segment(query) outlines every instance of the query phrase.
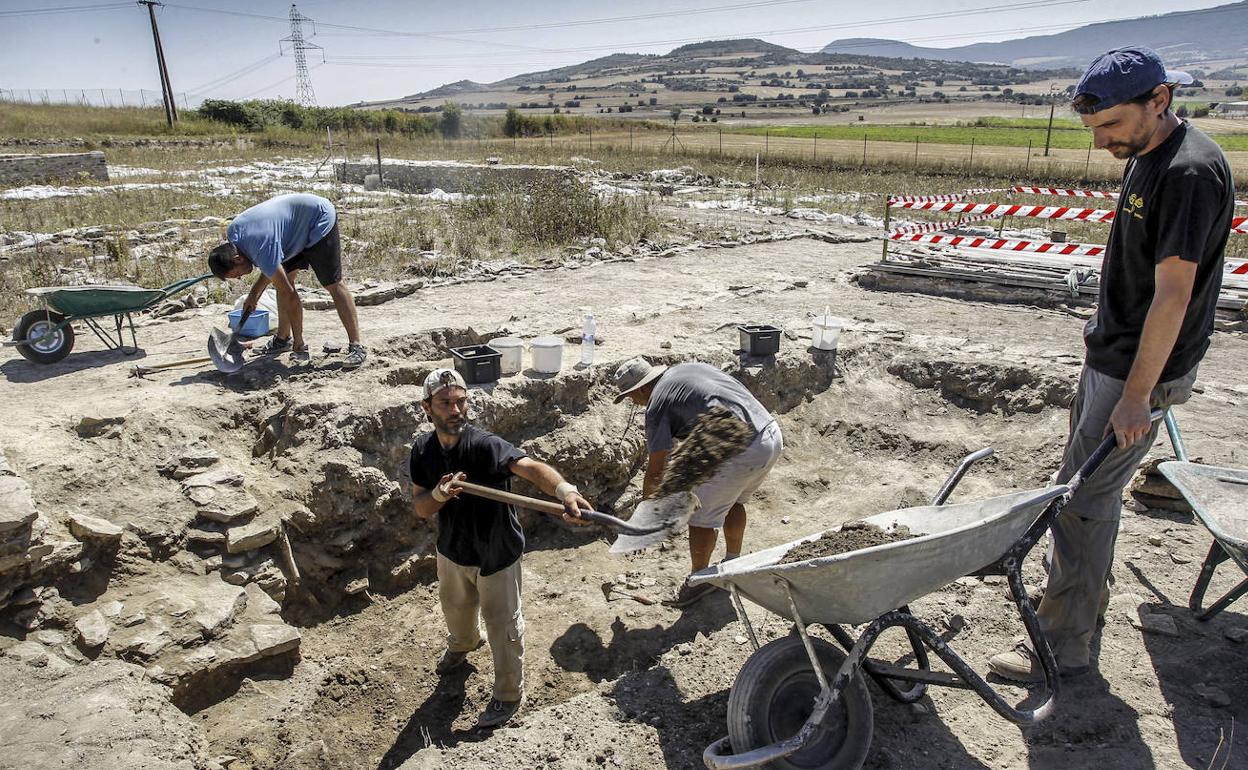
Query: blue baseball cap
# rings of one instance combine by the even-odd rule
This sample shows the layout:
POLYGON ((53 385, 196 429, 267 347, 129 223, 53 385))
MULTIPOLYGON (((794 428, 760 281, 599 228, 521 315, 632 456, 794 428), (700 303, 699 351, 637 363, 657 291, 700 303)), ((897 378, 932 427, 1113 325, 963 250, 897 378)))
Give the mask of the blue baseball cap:
POLYGON ((1161 83, 1192 84, 1193 78, 1188 73, 1166 69, 1158 53, 1146 47, 1126 47, 1108 51, 1094 59, 1085 71, 1075 89, 1075 99, 1085 94, 1098 99, 1089 111, 1095 113, 1124 103, 1151 90, 1161 83))

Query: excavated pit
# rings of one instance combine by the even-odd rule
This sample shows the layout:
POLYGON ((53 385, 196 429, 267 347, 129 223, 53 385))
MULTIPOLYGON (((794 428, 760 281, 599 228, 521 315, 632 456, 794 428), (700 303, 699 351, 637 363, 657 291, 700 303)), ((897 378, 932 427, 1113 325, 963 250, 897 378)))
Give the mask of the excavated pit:
MULTIPOLYGON (((464 673, 438 681, 431 669, 443 643, 433 564, 433 530, 411 514, 406 465, 412 437, 430 428, 418 403, 424 375, 445 362, 448 348, 489 339, 471 329, 439 329, 380 342, 371 386, 348 397, 323 376, 274 377, 248 399, 194 411, 179 423, 142 411, 126 415, 115 434, 77 440, 84 450, 76 462, 40 469, 30 480, 40 495, 96 495, 136 514, 126 524, 140 536, 118 551, 95 554, 95 570, 61 578, 52 625, 71 626, 77 605, 116 599, 148 615, 148 623, 118 630, 96 654, 144 667, 206 736, 213 755, 239 756, 244 768, 419 768, 428 752, 450 751, 486 737, 471 730, 474 715, 489 697, 490 657, 477 653, 464 673), (118 449, 151 462, 120 469, 97 466, 118 449), (253 546, 229 552, 238 521, 260 533, 253 546)), ((844 346, 835 356, 796 349, 760 362, 720 350, 698 358, 736 375, 780 420, 787 444, 784 457, 752 506, 751 549, 774 544, 878 511, 924 503, 960 458, 1010 429, 1006 415, 1038 420, 1033 445, 1047 458, 1061 438, 1052 418, 1074 383, 1015 363, 958 363, 887 341, 844 346)), ((722 709, 723 693, 690 705, 669 678, 656 683, 657 702, 639 701, 635 690, 670 659, 731 630, 734 615, 724 602, 689 614, 602 596, 604 580, 657 600, 678 585, 686 569, 683 543, 621 560, 605 554, 611 536, 597 528, 573 529, 534 512, 520 512, 526 533, 525 582, 530 710, 582 708, 651 727, 703 708, 722 709)), ((614 361, 548 378, 513 376, 472 392, 472 419, 573 478, 598 509, 626 518, 637 501, 645 450, 641 413, 612 402, 614 361)), ((1031 483, 1051 471, 1028 458, 1000 457, 984 464, 958 494, 974 494, 1031 483)), ((692 357, 671 352, 654 361, 673 365, 692 357)), ((693 750, 702 732, 683 737, 693 750)))

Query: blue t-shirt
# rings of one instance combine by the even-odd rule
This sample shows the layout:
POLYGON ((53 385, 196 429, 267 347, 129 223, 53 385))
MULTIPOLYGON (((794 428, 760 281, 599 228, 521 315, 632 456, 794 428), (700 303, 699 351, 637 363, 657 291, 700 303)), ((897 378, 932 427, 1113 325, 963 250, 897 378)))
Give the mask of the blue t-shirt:
POLYGON ((267 277, 273 277, 281 263, 297 255, 329 234, 336 221, 336 212, 329 200, 312 194, 296 193, 276 196, 244 211, 234 218, 227 230, 227 239, 267 277))

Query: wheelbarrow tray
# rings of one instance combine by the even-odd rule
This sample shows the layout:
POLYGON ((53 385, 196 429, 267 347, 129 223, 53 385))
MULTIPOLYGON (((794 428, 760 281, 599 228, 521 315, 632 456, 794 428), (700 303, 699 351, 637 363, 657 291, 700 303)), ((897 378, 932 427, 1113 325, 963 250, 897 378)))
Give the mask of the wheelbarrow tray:
POLYGON ((42 299, 52 309, 71 318, 105 316, 139 311, 168 296, 165 289, 155 289, 133 286, 116 285, 104 286, 93 285, 70 287, 44 287, 27 290, 29 295, 42 299))
POLYGON ((1248 470, 1202 465, 1189 462, 1169 461, 1158 466, 1162 473, 1182 494, 1214 539, 1189 599, 1189 608, 1196 613, 1199 620, 1207 620, 1248 592, 1248 578, 1207 608, 1203 606, 1205 593, 1217 565, 1228 558, 1248 574, 1248 470))
POLYGON ((829 556, 785 564, 778 563, 791 548, 838 530, 840 526, 701 570, 690 577, 690 584, 709 582, 726 589, 731 586, 763 608, 786 617, 790 615, 789 593, 806 623, 837 624, 863 624, 997 561, 1028 531, 1050 502, 1069 491, 1065 484, 1012 493, 973 502, 902 509, 868 516, 862 520, 885 529, 902 524, 918 537, 829 556))

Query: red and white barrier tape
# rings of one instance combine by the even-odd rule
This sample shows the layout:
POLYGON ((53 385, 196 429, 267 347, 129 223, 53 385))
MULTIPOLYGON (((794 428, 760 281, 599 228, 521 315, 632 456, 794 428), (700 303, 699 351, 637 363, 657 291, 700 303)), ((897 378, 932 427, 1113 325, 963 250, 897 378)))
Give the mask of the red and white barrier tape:
POLYGON ((1048 219, 1073 220, 1104 222, 1112 221, 1115 212, 1111 210, 1090 209, 1059 206, 1036 206, 1012 204, 979 203, 969 202, 916 202, 900 201, 890 202, 889 207, 955 213, 963 213, 968 215, 991 214, 998 216, 1012 216, 1048 219))
POLYGON ((964 200, 968 194, 956 193, 954 194, 924 195, 916 196, 907 195, 889 196, 888 201, 890 205, 899 202, 921 203, 932 202, 955 202, 964 200))
POLYGON ((1248 216, 1242 216, 1232 218, 1231 228, 1232 232, 1239 234, 1248 234, 1248 216))
POLYGON ((1120 196, 1118 192, 1112 192, 1094 191, 1074 189, 1041 187, 1021 186, 1014 186, 1011 191, 1018 193, 1071 197, 1110 199, 1116 199, 1120 196))
POLYGON ((945 234, 896 234, 889 236, 891 240, 911 242, 942 244, 952 247, 973 248, 1060 255, 1091 256, 1103 256, 1105 246, 1070 243, 1039 242, 1014 239, 976 236, 953 236, 945 234))
POLYGON ((966 217, 944 222, 933 222, 902 226, 890 231, 887 236, 891 238, 896 235, 900 235, 943 231, 980 221, 1002 218, 999 214, 992 213, 966 217))

